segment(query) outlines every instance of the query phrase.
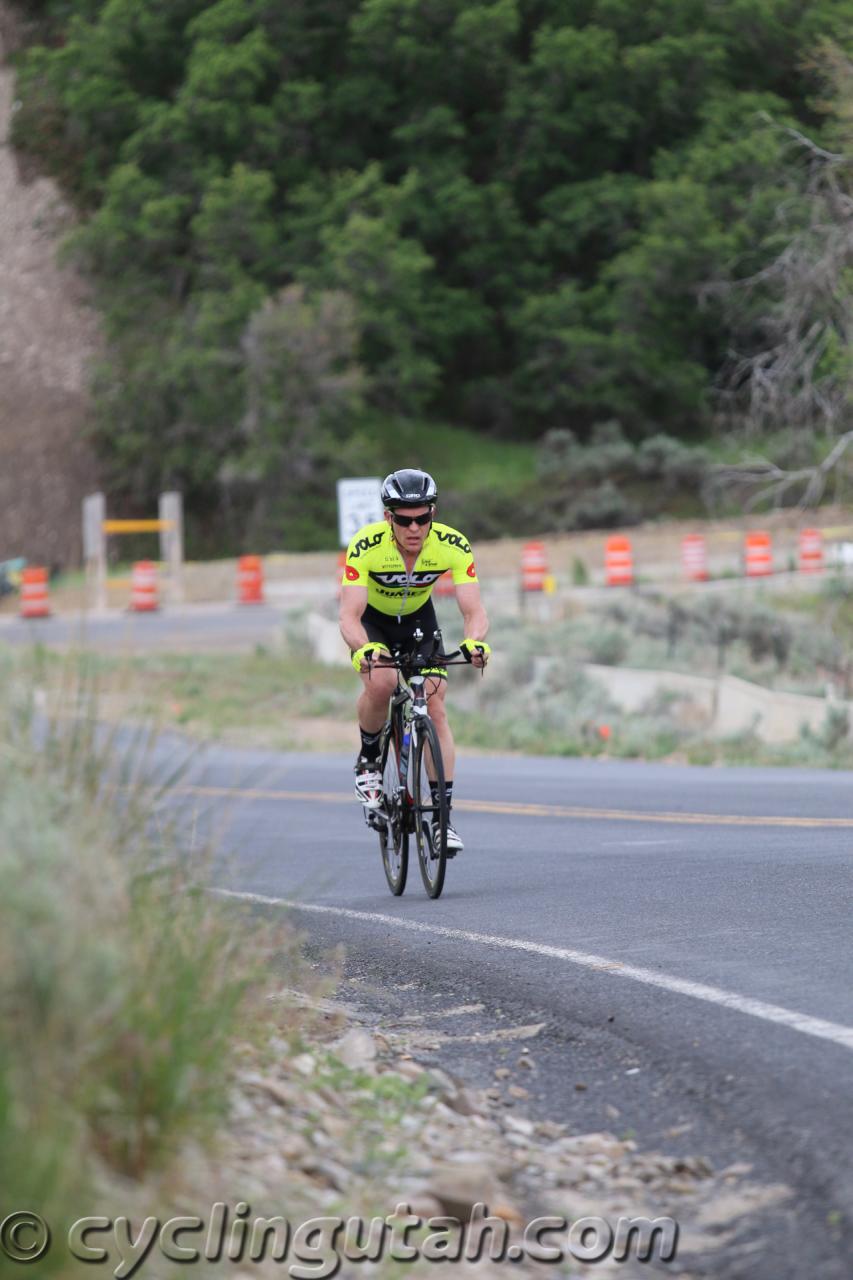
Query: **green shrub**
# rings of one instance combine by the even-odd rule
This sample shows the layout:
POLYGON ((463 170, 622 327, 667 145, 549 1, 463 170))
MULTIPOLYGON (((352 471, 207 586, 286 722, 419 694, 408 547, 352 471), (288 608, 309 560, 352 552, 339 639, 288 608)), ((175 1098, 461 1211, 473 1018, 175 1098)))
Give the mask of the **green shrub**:
POLYGON ((155 778, 148 735, 119 738, 97 728, 97 686, 91 669, 67 666, 46 708, 43 680, 52 674, 43 660, 33 668, 7 658, 2 665, 0 805, 0 1147, 0 1177, 37 1212, 49 1207, 54 1222, 77 1207, 96 1172, 137 1178, 168 1163, 186 1139, 209 1136, 226 1109, 233 1048, 239 1036, 253 1035, 274 935, 266 930, 247 932, 241 920, 205 892, 206 861, 197 855, 171 853, 177 844, 161 811, 155 835, 151 820, 175 776, 155 778))
POLYGON ((692 489, 698 492, 707 474, 709 463, 708 455, 702 448, 688 446, 681 440, 665 434, 658 434, 642 442, 637 451, 636 462, 637 471, 643 478, 662 483, 667 492, 673 492, 679 487, 692 489))
POLYGON ((740 624, 740 634, 747 645, 752 662, 760 663, 769 658, 773 658, 780 669, 786 665, 793 641, 791 626, 777 613, 761 610, 756 610, 742 616, 740 624))
POLYGON ((629 643, 627 635, 624 631, 611 628, 597 630, 589 645, 589 658, 591 662, 609 666, 620 666, 625 660, 629 650, 629 643))
POLYGON ((846 706, 830 706, 827 711, 824 723, 820 735, 820 740, 829 752, 833 752, 850 739, 850 715, 846 706))
POLYGON ((608 528, 633 525, 643 518, 659 514, 661 497, 690 495, 697 502, 709 462, 703 450, 661 433, 637 445, 629 442, 617 420, 596 424, 587 443, 582 445, 573 431, 561 427, 544 434, 537 451, 537 471, 546 495, 544 506, 557 529, 608 528))
POLYGON ((571 578, 573 585, 581 587, 588 585, 590 580, 590 575, 586 564, 580 557, 576 556, 572 559, 571 578))

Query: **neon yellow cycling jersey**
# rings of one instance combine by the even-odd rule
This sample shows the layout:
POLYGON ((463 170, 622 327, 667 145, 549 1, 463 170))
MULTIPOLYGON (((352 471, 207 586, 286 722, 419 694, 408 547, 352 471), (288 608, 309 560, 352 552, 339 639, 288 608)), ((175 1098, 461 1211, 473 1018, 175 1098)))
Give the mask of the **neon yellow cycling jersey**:
POLYGON ((358 531, 349 544, 341 586, 367 586, 368 604, 383 613, 400 617, 414 612, 428 601, 435 584, 445 571, 451 571, 454 584, 478 582, 470 544, 460 532, 446 525, 433 522, 410 575, 407 570, 388 523, 383 521, 367 525, 358 531))

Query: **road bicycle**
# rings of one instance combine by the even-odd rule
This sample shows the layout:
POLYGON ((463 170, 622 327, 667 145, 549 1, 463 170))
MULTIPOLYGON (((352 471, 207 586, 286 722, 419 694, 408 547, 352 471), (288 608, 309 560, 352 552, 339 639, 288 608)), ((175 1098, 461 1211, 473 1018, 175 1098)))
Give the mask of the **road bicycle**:
POLYGON ((370 662, 371 669, 390 668, 397 670, 397 687, 389 702, 389 713, 380 738, 380 770, 382 774, 382 799, 377 809, 364 807, 366 822, 378 832, 384 870, 390 890, 397 897, 404 892, 408 871, 410 839, 414 838, 423 884, 430 899, 440 897, 446 875, 448 809, 442 756, 437 731, 429 715, 426 686, 431 668, 468 664, 458 649, 447 654, 440 651, 441 633, 434 632, 432 650, 427 655, 419 651, 424 637, 419 627, 412 635, 417 648, 411 652, 394 651, 389 658, 381 657, 370 662), (436 782, 437 801, 433 801, 430 781, 436 782))

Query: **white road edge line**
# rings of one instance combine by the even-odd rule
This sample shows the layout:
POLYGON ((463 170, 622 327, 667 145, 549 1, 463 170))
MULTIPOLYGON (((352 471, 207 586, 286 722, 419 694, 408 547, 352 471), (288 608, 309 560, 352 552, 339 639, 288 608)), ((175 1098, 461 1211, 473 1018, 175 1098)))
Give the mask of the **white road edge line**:
POLYGON ((304 902, 213 887, 210 892, 221 897, 306 912, 335 915, 357 921, 376 923, 401 929, 553 958, 708 1002, 773 1023, 812 1037, 830 1041, 848 1050, 853 1050, 853 1028, 801 1013, 712 986, 633 966, 592 954, 538 943, 403 919, 381 913, 304 902))

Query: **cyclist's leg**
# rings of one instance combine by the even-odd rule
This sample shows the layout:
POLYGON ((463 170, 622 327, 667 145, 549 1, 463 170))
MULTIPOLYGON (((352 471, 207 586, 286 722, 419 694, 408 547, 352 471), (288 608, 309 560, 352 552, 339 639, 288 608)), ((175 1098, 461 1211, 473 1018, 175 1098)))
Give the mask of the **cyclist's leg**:
POLYGON ((455 744, 446 709, 447 678, 428 674, 426 681, 426 687, 429 714, 436 728, 442 753, 446 781, 452 783, 454 775, 455 755, 455 744))
MULTIPOLYGON (((445 705, 447 689, 447 670, 439 665, 424 672, 426 678, 425 689, 427 696, 429 713, 437 731, 446 780, 452 781, 455 761, 455 744, 448 720, 445 705)), ((417 613, 419 625, 430 647, 435 632, 439 630, 437 618, 432 600, 429 600, 417 613)), ((434 776, 430 769, 430 777, 434 776)))
MULTIPOLYGON (((362 689, 357 705, 358 722, 361 742, 355 765, 355 797, 369 807, 376 807, 380 803, 382 782, 379 765, 381 731, 387 715, 389 699, 396 685, 396 671, 379 669, 361 675, 362 689)), ((393 638, 388 634, 380 614, 378 622, 369 608, 361 618, 369 639, 391 646, 393 638)))
POLYGON ((388 702, 396 687, 396 673, 392 670, 379 670, 367 674, 361 673, 362 690, 357 703, 357 712, 359 726, 363 733, 373 735, 381 731, 388 713, 388 702))
MULTIPOLYGON (((431 602, 397 621, 396 616, 384 614, 369 604, 360 618, 369 640, 384 644, 391 651, 398 649, 404 651, 414 649, 413 633, 418 629, 422 631, 427 644, 431 645, 433 633, 437 628, 437 619, 431 602)), ((377 732, 382 729, 387 713, 388 700, 396 686, 396 671, 385 669, 362 675, 362 693, 358 702, 358 717, 361 728, 368 733, 377 732)))
MULTIPOLYGON (((388 701, 396 686, 396 671, 388 669, 361 674, 362 691, 357 704, 358 722, 363 735, 379 734, 387 717, 388 701)), ((369 640, 384 644, 390 651, 400 643, 396 633, 400 630, 393 619, 368 606, 362 616, 361 621, 369 640)))
MULTIPOLYGON (((425 689, 427 696, 429 713, 437 734, 441 751, 447 801, 450 818, 447 830, 447 852, 450 857, 464 847, 452 821, 452 809, 455 763, 455 744, 446 709, 447 681, 447 669, 437 667, 434 672, 426 673, 425 689)), ((431 600, 421 612, 424 616, 422 627, 425 634, 431 636, 438 626, 431 600)), ((436 803, 435 772, 428 760, 427 767, 433 793, 433 803, 436 803)))
MULTIPOLYGON (((455 746, 453 736, 447 718, 445 703, 447 684, 446 677, 428 676, 426 683, 429 713, 438 737, 444 767, 445 787, 448 815, 446 831, 446 847, 448 856, 452 857, 465 847, 456 827, 452 806, 453 802, 455 756, 455 746)), ((438 804, 438 784, 428 761, 427 766, 434 805, 438 804)), ((435 836, 436 827, 434 823, 433 831, 435 836)))

